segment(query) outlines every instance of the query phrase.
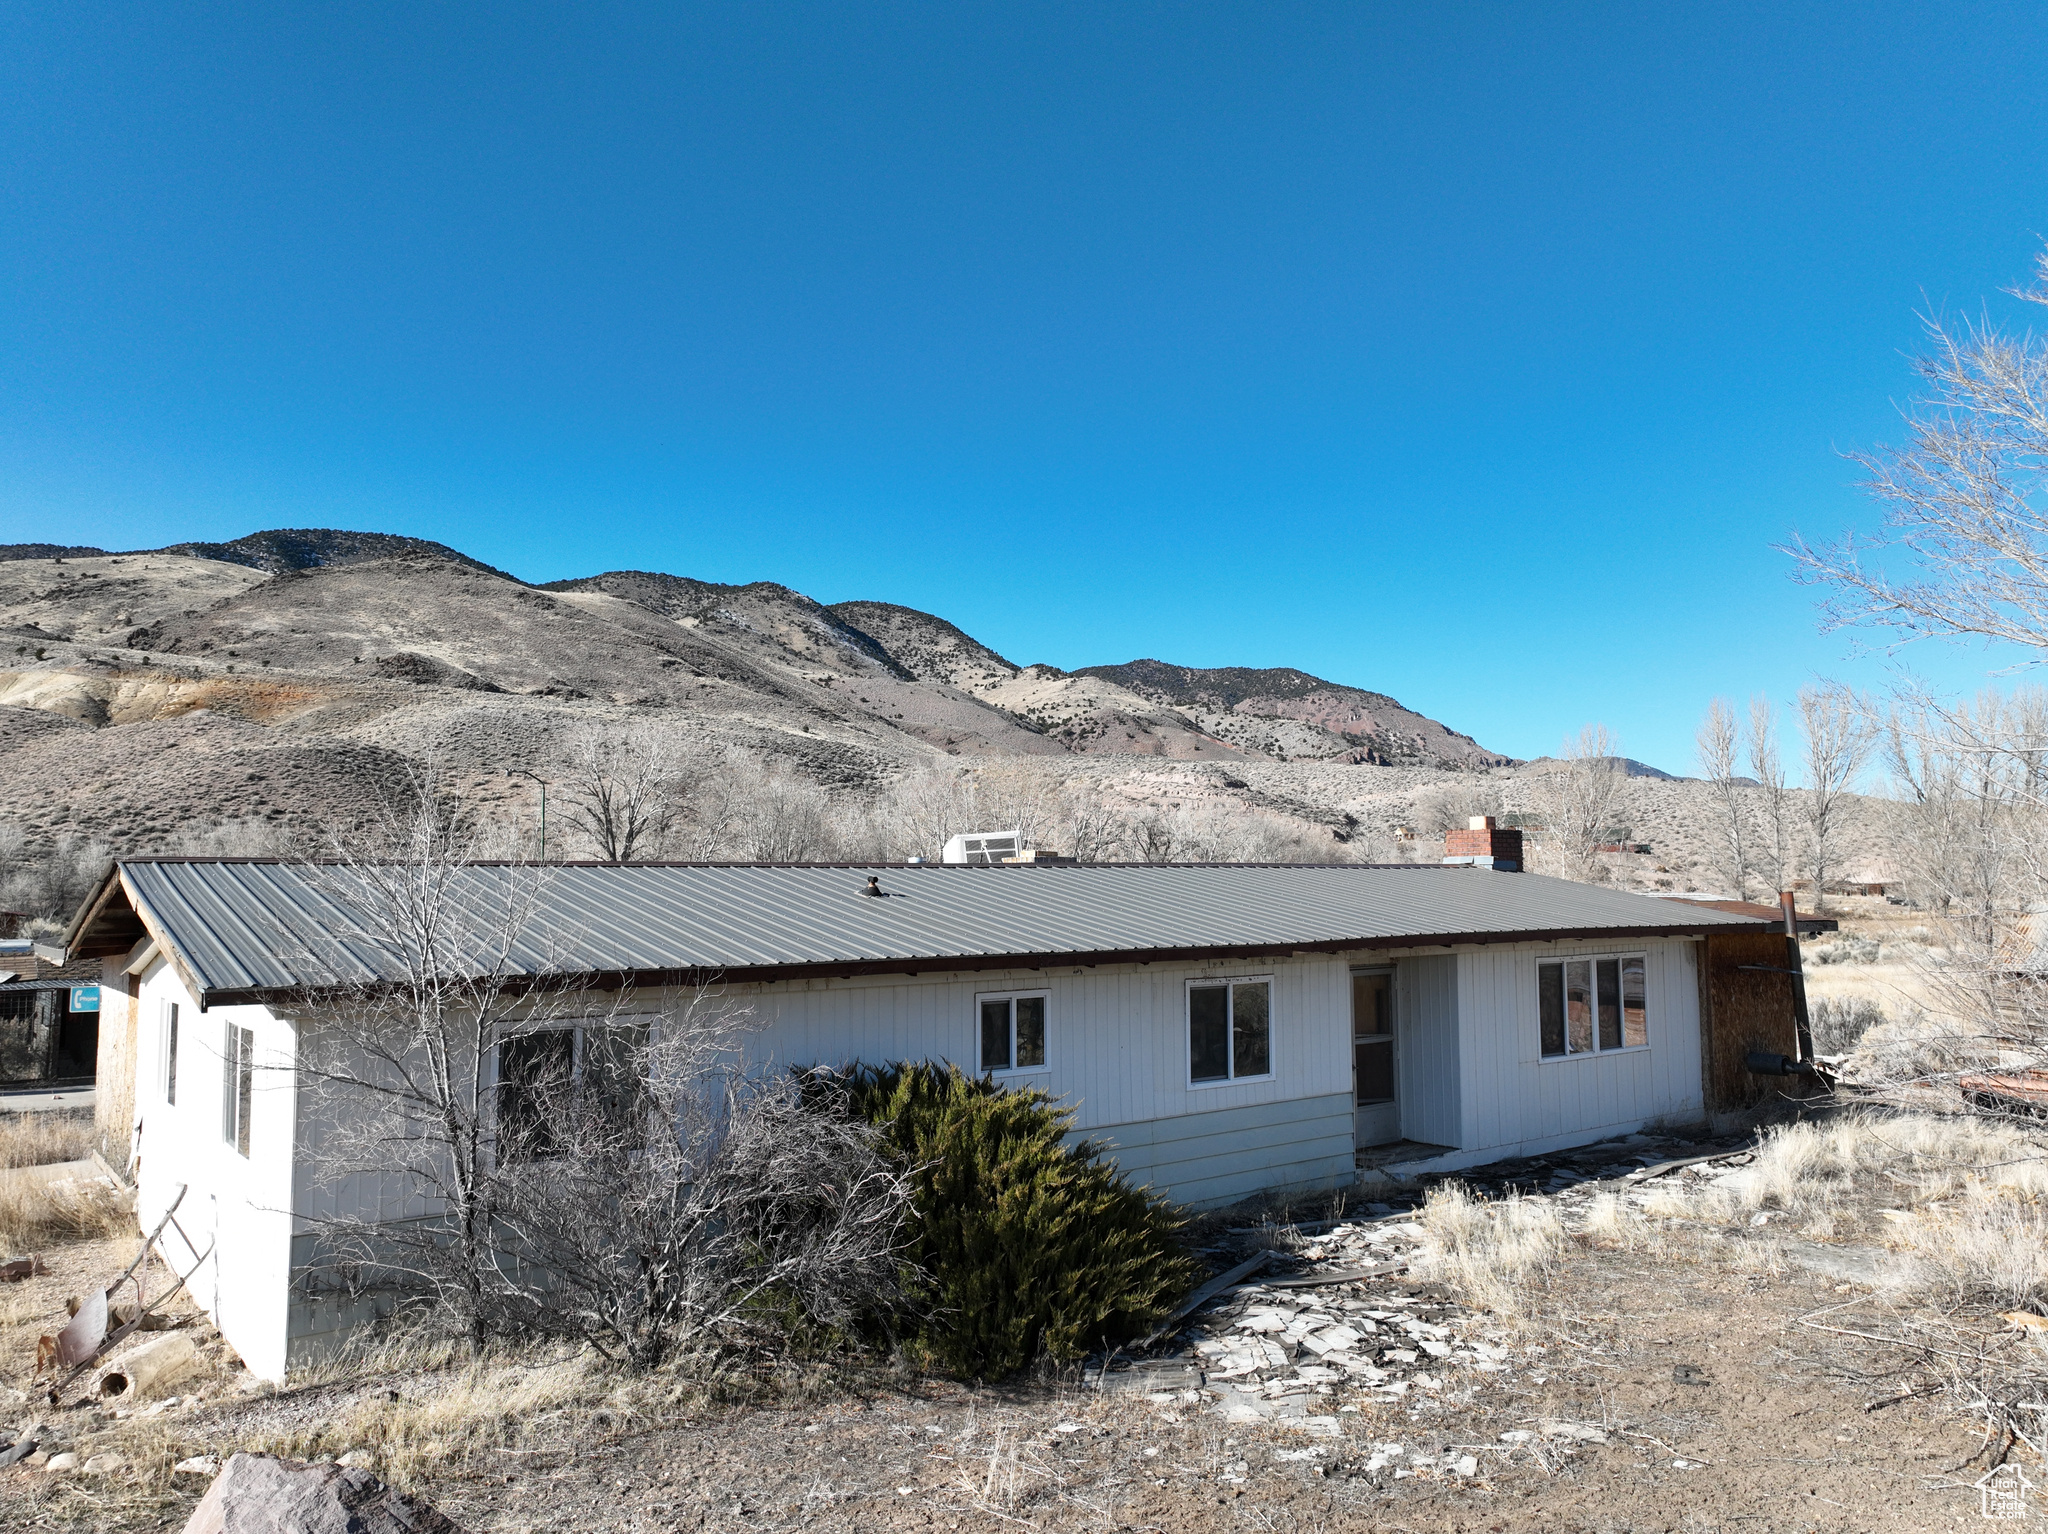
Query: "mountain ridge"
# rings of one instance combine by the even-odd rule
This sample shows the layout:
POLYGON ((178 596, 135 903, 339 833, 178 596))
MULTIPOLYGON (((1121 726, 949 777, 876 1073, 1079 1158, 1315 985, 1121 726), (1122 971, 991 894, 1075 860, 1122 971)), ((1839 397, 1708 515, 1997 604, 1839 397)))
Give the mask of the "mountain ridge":
POLYGON ((187 542, 120 554, 42 542, 0 546, 0 626, 26 638, 101 645, 313 679, 378 682, 700 713, 745 697, 780 729, 845 728, 883 741, 902 734, 948 754, 1124 754, 1179 759, 1258 758, 1485 770, 1513 761, 1382 693, 1346 686, 1294 668, 1191 668, 1153 659, 1067 670, 1015 664, 942 617, 902 605, 861 599, 826 605, 775 581, 725 584, 654 571, 621 570, 532 584, 430 539, 333 529, 272 529, 224 542, 187 542))

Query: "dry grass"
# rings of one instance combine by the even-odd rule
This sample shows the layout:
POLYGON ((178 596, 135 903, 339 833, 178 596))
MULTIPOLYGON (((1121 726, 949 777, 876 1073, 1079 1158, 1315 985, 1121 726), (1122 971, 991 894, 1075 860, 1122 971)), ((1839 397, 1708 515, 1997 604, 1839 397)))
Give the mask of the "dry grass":
MULTIPOLYGON (((374 1381, 378 1387, 319 1423, 249 1438, 237 1448, 303 1458, 367 1451, 381 1474, 399 1485, 416 1486, 449 1467, 498 1464, 499 1451, 530 1451, 536 1444, 561 1442, 579 1432, 636 1429, 678 1419, 712 1402, 750 1394, 735 1382, 685 1365, 637 1374, 588 1350, 569 1344, 499 1348, 474 1361, 464 1361, 462 1344, 443 1333, 425 1328, 394 1333, 373 1351, 294 1378, 298 1386, 322 1379, 374 1381)), ((806 1396, 805 1381, 791 1374, 763 1387, 785 1401, 806 1396)))
POLYGON ((136 1232, 131 1195, 98 1178, 79 1177, 53 1180, 19 1171, 0 1172, 0 1253, 19 1254, 53 1245, 106 1238, 136 1232))
POLYGON ((83 1160, 89 1155, 94 1129, 91 1118, 55 1112, 0 1115, 0 1170, 83 1160))
POLYGON ((1859 1111, 1767 1129, 1751 1167, 1694 1189, 1669 1182, 1649 1192, 1642 1205, 1645 1216, 1723 1225, 1751 1221, 1759 1211, 1780 1211, 1798 1220, 1797 1234, 1806 1240, 1869 1239, 1871 1206, 1890 1211, 1876 1228, 1894 1253, 1883 1269, 1883 1288, 1895 1299, 1928 1301, 1954 1307, 1988 1304, 2048 1311, 2048 1132, 2037 1135, 2018 1125, 1960 1115, 1859 1111))
POLYGON ((1595 1196, 1588 1207, 1582 1228, 1585 1235, 1596 1243, 1626 1250, 1636 1250, 1652 1243, 1652 1232, 1642 1216, 1617 1194, 1603 1192, 1595 1196))
POLYGON ((443 1374, 395 1373, 374 1366, 371 1372, 400 1383, 396 1402, 381 1389, 323 1421, 300 1429, 252 1437, 242 1448, 304 1459, 362 1450, 372 1455, 379 1473, 401 1485, 415 1484, 439 1469, 484 1457, 496 1449, 520 1447, 522 1440, 549 1417, 573 1409, 584 1423, 602 1411, 621 1412, 616 1396, 631 1393, 631 1383, 586 1351, 500 1355, 443 1374))
POLYGON ((1452 1286, 1469 1302, 1504 1316, 1520 1316, 1536 1292, 1546 1287, 1555 1270, 1565 1235, 1557 1210, 1547 1200, 1511 1194, 1499 1201, 1478 1200, 1460 1183, 1445 1183, 1432 1190, 1419 1218, 1426 1236, 1414 1271, 1452 1286))
POLYGON ((2040 1312, 2048 1297, 2048 1209, 2037 1199, 2002 1188, 1975 1185, 1960 1197, 1898 1226, 1893 1239, 1899 1253, 1886 1266, 1885 1287, 1895 1298, 1920 1297, 1959 1307, 1983 1303, 2040 1312))

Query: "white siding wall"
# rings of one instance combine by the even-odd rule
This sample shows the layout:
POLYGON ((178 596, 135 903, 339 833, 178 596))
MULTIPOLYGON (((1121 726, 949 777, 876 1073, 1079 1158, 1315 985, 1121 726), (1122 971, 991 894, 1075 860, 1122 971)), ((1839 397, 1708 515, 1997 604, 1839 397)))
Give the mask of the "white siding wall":
POLYGON ((807 982, 734 989, 733 1000, 752 1005, 762 1026, 749 1047, 759 1058, 782 1066, 933 1059, 976 1069, 978 1042, 977 994, 1008 990, 1048 990, 1047 1071, 1016 1080, 1038 1085, 1077 1109, 1076 1127, 1082 1131, 1349 1091, 1349 962, 1318 957, 1245 965, 1164 964, 807 982), (1187 1078, 1186 985, 1191 978, 1272 977, 1272 1079, 1239 1085, 1192 1087, 1187 1078))
MULTIPOLYGON (((187 1186, 175 1220, 202 1252, 215 1241, 215 1252, 191 1280, 191 1291, 254 1375, 281 1380, 286 1368, 286 1323, 290 1258, 294 1116, 292 1029, 261 1007, 216 1008, 202 1015, 168 964, 158 961, 143 976, 137 1037, 138 1213, 144 1232, 154 1228, 182 1184, 187 1186), (223 1038, 228 1023, 254 1030, 256 1067, 251 1115, 251 1153, 245 1158, 223 1138, 223 1038), (172 1001, 179 1005, 176 1103, 164 1101, 164 1009, 172 1001)), ((167 1231, 162 1246, 184 1272, 191 1262, 175 1232, 167 1231)))
POLYGON ((1624 944, 1589 942, 1507 945, 1462 951, 1456 957, 1462 1040, 1460 1129, 1453 1143, 1467 1150, 1498 1149, 1504 1154, 1627 1132, 1655 1119, 1697 1117, 1702 1110, 1696 956, 1691 941, 1666 939, 1624 944), (1539 957, 1645 952, 1649 1047, 1641 1050, 1544 1060, 1540 1052, 1536 965, 1539 957))
MULTIPOLYGON (((1075 1111, 1075 1133, 1122 1152, 1135 1179, 1171 1196, 1197 1202, 1227 1201, 1270 1186, 1333 1186, 1351 1177, 1349 965, 1345 959, 1315 957, 1255 965, 1155 964, 807 981, 729 988, 721 1003, 754 1014, 744 1048, 762 1069, 933 1060, 978 1069, 978 995, 1026 989, 1048 993, 1046 1070, 1004 1077, 1010 1084, 1039 1087, 1075 1111), (1272 980, 1271 1078, 1237 1084, 1197 1087, 1188 1083, 1186 985, 1193 978, 1254 977, 1272 980)), ((335 1144, 322 1095, 301 1095, 294 1209, 314 1221, 367 1214, 386 1221, 426 1214, 403 1175, 331 1174, 327 1150, 335 1144)), ((689 1005, 688 994, 647 998, 650 1013, 689 1005)))
POLYGON ((1395 966, 1396 1043, 1398 1080, 1397 1099, 1403 1139, 1455 1147, 1461 1142, 1461 1020, 1458 959, 1451 954, 1402 958, 1395 966))

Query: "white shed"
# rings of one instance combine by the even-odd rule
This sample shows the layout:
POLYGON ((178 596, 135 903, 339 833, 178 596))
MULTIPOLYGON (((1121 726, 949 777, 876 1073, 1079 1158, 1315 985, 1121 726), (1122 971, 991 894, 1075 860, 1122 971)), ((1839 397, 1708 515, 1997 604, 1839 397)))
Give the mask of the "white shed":
MULTIPOLYGON (((1189 1206, 1224 1205, 1265 1189, 1325 1189, 1353 1182, 1362 1151, 1400 1141, 1405 1158, 1444 1169, 1586 1142, 1703 1113, 1700 940, 1712 932, 1763 930, 1756 919, 1527 874, 1432 866, 1076 865, 1025 866, 477 865, 459 871, 478 897, 517 888, 526 928, 493 975, 509 983, 565 977, 661 999, 712 980, 755 1012, 748 1053, 764 1068, 935 1059, 1043 1090, 1075 1109, 1075 1133, 1101 1144, 1133 1178, 1189 1206)), ((148 860, 118 864, 72 924, 71 951, 104 959, 103 1074, 132 1080, 132 1119, 102 1129, 129 1146, 145 1224, 185 1185, 181 1225, 218 1245, 193 1288, 252 1370, 271 1379, 321 1353, 358 1318, 304 1292, 313 1236, 339 1199, 399 1219, 387 1189, 322 1176, 322 1134, 295 1069, 302 1041, 343 986, 377 982, 383 960, 337 917, 331 884, 348 871, 260 861, 148 860)))

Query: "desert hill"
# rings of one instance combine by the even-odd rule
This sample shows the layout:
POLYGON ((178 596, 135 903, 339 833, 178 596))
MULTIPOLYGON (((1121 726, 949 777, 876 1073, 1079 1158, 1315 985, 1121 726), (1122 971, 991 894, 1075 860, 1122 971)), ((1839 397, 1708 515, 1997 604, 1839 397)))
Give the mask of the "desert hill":
MULTIPOLYGON (((10 844, 49 848, 68 836, 119 848, 170 847, 197 825, 317 825, 361 819, 430 760, 463 795, 530 828, 534 787, 517 772, 557 779, 575 741, 657 729, 701 781, 779 773, 854 813, 908 784, 958 782, 964 766, 1087 796, 1139 818, 1165 816, 1213 850, 1219 829, 1256 823, 1272 855, 1427 856, 1431 836, 1471 812, 1527 813, 1548 764, 1517 764, 1387 696, 1291 669, 1191 668, 1150 659, 1071 671, 1013 662, 940 617, 900 605, 856 600, 827 606, 776 583, 722 584, 656 572, 612 571, 537 587, 423 541, 301 530, 159 551, 18 556, 51 545, 15 545, 0 570, 0 864, 10 844)), ((1637 873, 1669 888, 1707 887, 1712 818, 1708 788, 1628 766, 1630 786, 1617 822, 1655 849, 1637 873)))
MULTIPOLYGON (((497 574, 503 573, 441 543, 407 536, 328 529, 283 529, 258 532, 224 543, 186 542, 146 551, 128 551, 129 556, 145 553, 187 557, 240 565, 270 573, 350 564, 405 555, 429 555, 497 574)), ((31 543, 0 546, 0 561, 105 557, 121 553, 94 547, 31 543)))
POLYGON ((1180 709, 1206 732, 1250 752, 1285 758, 1332 758, 1354 763, 1492 768, 1511 765, 1511 759, 1482 749, 1472 738, 1406 708, 1389 696, 1337 684, 1291 669, 1189 668, 1146 659, 1124 664, 1086 668, 1078 674, 1108 681, 1155 702, 1180 709))
MULTIPOLYGON (((1386 696, 1289 669, 1190 668, 1150 659, 1073 671, 1013 662, 940 617, 896 604, 855 600, 827 606, 776 583, 720 584, 656 572, 613 571, 536 587, 433 543, 368 534, 294 530, 113 555, 39 543, 0 551, 0 885, 38 858, 86 866, 106 848, 218 850, 264 826, 319 830, 369 819, 427 764, 520 846, 531 847, 536 807, 530 772, 558 782, 578 742, 654 731, 694 784, 771 785, 774 815, 835 817, 836 832, 800 845, 873 850, 876 805, 904 818, 1032 814, 1051 797, 1065 807, 1053 835, 1078 837, 1103 816, 1161 839, 1136 856, 1431 858, 1432 838, 1473 812, 1527 816, 1551 763, 1517 764, 1386 696)), ((1616 839, 1654 847, 1619 859, 1614 877, 1662 888, 1712 888, 1713 803, 1709 787, 1629 764, 1616 839)))

